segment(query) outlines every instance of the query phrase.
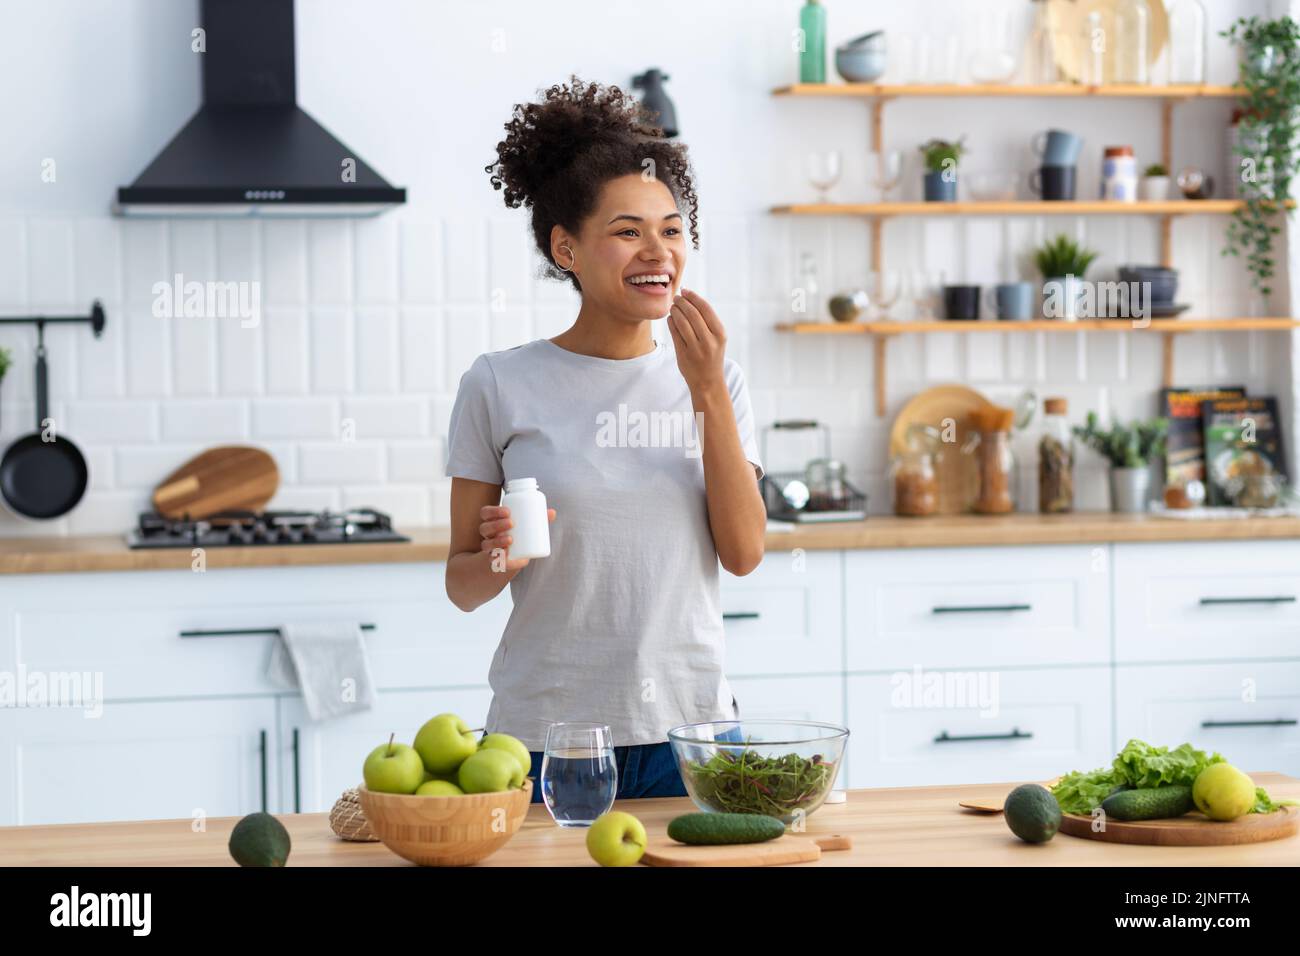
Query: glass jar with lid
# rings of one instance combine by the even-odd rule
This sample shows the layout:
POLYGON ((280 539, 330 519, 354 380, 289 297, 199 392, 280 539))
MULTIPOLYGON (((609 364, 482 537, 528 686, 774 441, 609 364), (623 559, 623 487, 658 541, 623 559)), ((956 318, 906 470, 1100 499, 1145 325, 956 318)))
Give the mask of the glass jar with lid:
POLYGON ((978 490, 973 510, 983 514, 1003 514, 1015 511, 1016 489, 1016 465, 1011 446, 1011 433, 1015 420, 1015 410, 998 406, 988 406, 973 413, 970 420, 975 432, 962 451, 973 457, 978 481, 978 490))
POLYGON ((1149 84, 1149 66, 1151 14, 1147 0, 1117 0, 1113 12, 1114 38, 1112 45, 1114 82, 1122 84, 1149 84))
POLYGON ((940 440, 940 432, 931 426, 915 423, 907 429, 905 450, 894 458, 891 464, 891 474, 895 514, 902 516, 926 516, 936 514, 939 508, 939 484, 935 461, 935 453, 940 440))
POLYGON ((1039 511, 1045 514, 1072 512, 1074 505, 1074 470, 1075 452, 1072 432, 1066 416, 1069 407, 1065 398, 1046 398, 1043 403, 1044 414, 1041 425, 1038 447, 1038 461, 1039 511))

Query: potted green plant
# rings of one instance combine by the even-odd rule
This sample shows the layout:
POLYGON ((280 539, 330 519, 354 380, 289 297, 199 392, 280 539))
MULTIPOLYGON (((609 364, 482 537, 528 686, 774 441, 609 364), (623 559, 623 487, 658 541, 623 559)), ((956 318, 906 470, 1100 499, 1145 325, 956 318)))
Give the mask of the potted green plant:
POLYGON ((1244 256, 1254 285, 1263 295, 1269 296, 1274 273, 1273 240, 1281 231, 1275 220, 1280 201, 1290 198, 1290 180, 1300 160, 1296 143, 1300 128, 1297 115, 1300 99, 1300 24, 1288 16, 1273 20, 1242 17, 1221 34, 1239 48, 1239 85, 1244 91, 1240 99, 1242 114, 1234 149, 1241 162, 1234 172, 1238 195, 1245 202, 1229 221, 1225 254, 1244 256))
POLYGON ((1146 166, 1139 184, 1139 198, 1144 201, 1162 201, 1168 198, 1170 179, 1167 168, 1161 164, 1157 163, 1146 166))
POLYGON ((1163 418, 1136 420, 1125 426, 1116 419, 1109 430, 1100 428, 1097 413, 1089 411, 1084 425, 1073 427, 1074 434, 1082 442, 1109 460, 1112 510, 1117 512, 1138 513, 1145 511, 1149 488, 1151 462, 1164 455, 1168 421, 1163 418))
POLYGON ((1086 248, 1065 234, 1060 234, 1040 247, 1035 254, 1035 263, 1043 279, 1043 317, 1072 321, 1081 317, 1084 311, 1082 301, 1085 297, 1084 274, 1100 253, 1086 248))
POLYGON ((963 137, 953 141, 938 139, 931 139, 919 147, 924 159, 925 171, 923 184, 925 201, 954 202, 957 197, 957 166, 965 150, 963 137))

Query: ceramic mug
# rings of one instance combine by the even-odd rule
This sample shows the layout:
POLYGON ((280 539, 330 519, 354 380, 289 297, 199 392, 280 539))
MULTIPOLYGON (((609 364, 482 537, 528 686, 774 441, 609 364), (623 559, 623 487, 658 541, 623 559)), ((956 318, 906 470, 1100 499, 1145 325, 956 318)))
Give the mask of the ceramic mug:
POLYGON ((1061 130, 1049 130, 1037 134, 1030 142, 1035 154, 1041 159, 1041 164, 1045 166, 1076 166, 1081 151, 1082 139, 1074 134, 1061 130))
POLYGON ((980 311, 981 293, 980 285, 946 285, 943 289, 943 297, 945 312, 945 318, 949 320, 978 320, 980 311))
POLYGON ((1031 282, 1001 283, 993 287, 988 309, 995 314, 998 320, 1023 321, 1034 318, 1038 303, 1037 298, 1038 290, 1035 284, 1031 282))
POLYGON ((1058 201, 1075 200, 1076 191, 1076 168, 1072 166, 1056 166, 1046 165, 1032 171, 1029 176, 1029 188, 1043 200, 1058 201))

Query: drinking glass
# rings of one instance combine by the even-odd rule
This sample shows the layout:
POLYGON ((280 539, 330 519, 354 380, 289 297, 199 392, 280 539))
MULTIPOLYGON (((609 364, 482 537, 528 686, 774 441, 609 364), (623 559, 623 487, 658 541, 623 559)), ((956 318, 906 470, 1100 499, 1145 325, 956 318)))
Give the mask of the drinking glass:
POLYGON ((909 276, 909 293, 913 308, 913 321, 932 321, 938 318, 939 304, 939 292, 944 280, 942 274, 923 270, 913 270, 909 276))
POLYGON ((873 184, 879 192, 881 201, 890 201, 890 195, 897 187, 901 180, 903 159, 901 151, 896 149, 874 152, 869 155, 869 162, 873 177, 873 184))
POLYGON ((598 723, 576 722, 559 722, 549 725, 540 776, 544 803, 557 824, 562 827, 587 827, 613 806, 617 789, 617 771, 613 741, 608 726, 598 723))
POLYGON ((829 190, 838 182, 841 172, 841 157, 838 150, 811 152, 807 154, 806 161, 807 174, 810 182, 818 192, 818 198, 821 203, 829 203, 829 190))
POLYGON ((901 289, 901 278, 899 272, 892 270, 872 271, 868 277, 867 290, 875 315, 875 320, 884 321, 889 319, 889 310, 897 302, 901 289))

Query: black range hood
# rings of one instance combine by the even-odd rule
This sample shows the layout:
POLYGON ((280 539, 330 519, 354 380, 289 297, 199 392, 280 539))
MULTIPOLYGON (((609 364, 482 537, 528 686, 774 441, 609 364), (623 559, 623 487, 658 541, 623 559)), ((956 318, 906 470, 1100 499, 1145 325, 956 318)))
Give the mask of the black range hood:
POLYGON ((393 186, 296 104, 294 0, 200 0, 205 49, 201 56, 203 101, 199 110, 130 186, 118 188, 115 212, 133 216, 173 216, 194 215, 363 216, 376 214, 406 201, 406 189, 393 186))

